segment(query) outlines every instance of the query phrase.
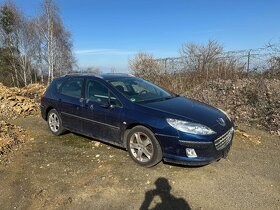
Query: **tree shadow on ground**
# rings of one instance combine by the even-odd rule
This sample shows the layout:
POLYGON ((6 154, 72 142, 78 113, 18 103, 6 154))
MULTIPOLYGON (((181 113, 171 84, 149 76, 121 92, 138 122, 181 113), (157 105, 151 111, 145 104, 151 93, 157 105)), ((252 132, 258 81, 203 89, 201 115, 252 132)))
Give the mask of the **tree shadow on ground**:
POLYGON ((160 177, 155 182, 155 184, 156 188, 145 193, 145 199, 142 204, 140 208, 140 210, 147 210, 149 209, 154 210, 189 210, 191 209, 189 205, 185 199, 181 198, 177 198, 173 195, 171 194, 171 190, 172 188, 166 178, 160 177))

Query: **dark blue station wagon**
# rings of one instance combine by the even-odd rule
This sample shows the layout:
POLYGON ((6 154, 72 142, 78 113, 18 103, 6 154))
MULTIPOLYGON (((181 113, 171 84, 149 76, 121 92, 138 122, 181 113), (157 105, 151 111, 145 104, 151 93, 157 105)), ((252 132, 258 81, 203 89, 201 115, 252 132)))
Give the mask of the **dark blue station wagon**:
POLYGON ((75 74, 63 76, 54 80, 47 89, 41 100, 41 115, 48 123, 51 132, 56 135, 60 135, 66 130, 85 135, 127 149, 132 159, 140 165, 148 167, 152 166, 163 160, 169 162, 190 165, 205 165, 226 156, 231 146, 234 133, 233 124, 227 114, 221 110, 197 101, 173 94, 145 80, 127 74, 104 74, 98 75, 75 74))

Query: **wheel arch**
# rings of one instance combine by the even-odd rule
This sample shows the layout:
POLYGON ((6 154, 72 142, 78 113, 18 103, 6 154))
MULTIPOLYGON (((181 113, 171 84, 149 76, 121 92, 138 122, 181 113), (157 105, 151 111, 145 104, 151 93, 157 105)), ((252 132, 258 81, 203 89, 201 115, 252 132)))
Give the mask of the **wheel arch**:
MULTIPOLYGON (((137 126, 141 126, 146 128, 150 130, 153 134, 155 134, 155 133, 151 126, 148 125, 143 123, 132 123, 128 125, 125 129, 123 133, 123 145, 126 150, 127 150, 127 138, 128 134, 130 131, 132 129, 137 126)), ((154 135, 155 137, 156 139, 156 136, 154 135)))
POLYGON ((46 121, 48 117, 48 113, 53 109, 55 108, 51 106, 49 106, 46 110, 46 112, 44 118, 46 121))

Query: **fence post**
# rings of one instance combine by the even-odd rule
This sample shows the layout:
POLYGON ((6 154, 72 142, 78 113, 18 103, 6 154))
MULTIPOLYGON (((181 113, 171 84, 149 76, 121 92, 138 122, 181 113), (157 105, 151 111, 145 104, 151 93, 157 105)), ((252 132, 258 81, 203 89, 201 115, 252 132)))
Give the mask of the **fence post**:
POLYGON ((247 66, 247 74, 249 72, 250 68, 250 60, 251 52, 251 48, 248 52, 247 66))
POLYGON ((165 73, 164 71, 165 75, 167 72, 167 68, 166 70, 167 66, 167 59, 168 58, 164 59, 164 69, 165 73))

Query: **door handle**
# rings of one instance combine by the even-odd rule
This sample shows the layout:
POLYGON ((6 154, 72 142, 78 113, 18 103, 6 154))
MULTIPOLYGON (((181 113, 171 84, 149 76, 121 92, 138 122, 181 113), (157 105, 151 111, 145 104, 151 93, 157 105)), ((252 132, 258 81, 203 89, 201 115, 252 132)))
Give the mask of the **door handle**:
POLYGON ((92 103, 91 105, 85 104, 85 108, 87 108, 91 110, 94 110, 94 107, 92 103))

